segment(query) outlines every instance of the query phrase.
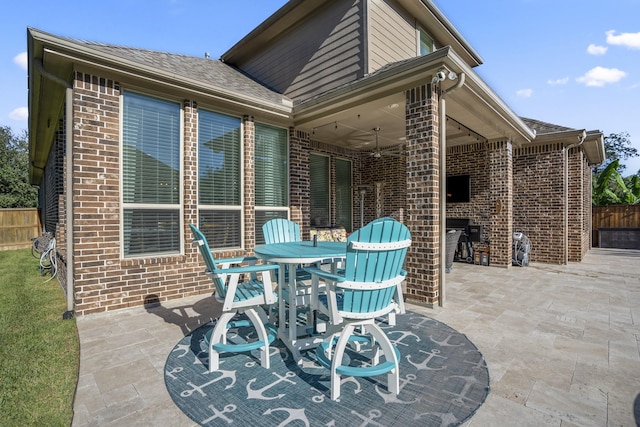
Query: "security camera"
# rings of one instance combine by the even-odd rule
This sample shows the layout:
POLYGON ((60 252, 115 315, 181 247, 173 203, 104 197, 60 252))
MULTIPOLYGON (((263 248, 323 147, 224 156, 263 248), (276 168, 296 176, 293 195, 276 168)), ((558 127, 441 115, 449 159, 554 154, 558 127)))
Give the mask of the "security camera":
POLYGON ((444 71, 440 71, 438 72, 437 72, 436 76, 438 79, 438 81, 444 81, 446 78, 446 73, 444 71))

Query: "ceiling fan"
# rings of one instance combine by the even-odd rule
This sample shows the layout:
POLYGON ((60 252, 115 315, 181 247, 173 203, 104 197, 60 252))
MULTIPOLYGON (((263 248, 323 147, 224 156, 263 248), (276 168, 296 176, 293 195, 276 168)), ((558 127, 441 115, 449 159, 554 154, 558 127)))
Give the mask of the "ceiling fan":
POLYGON ((377 127, 372 130, 375 132, 375 149, 370 155, 375 158, 386 157, 401 157, 400 147, 393 147, 386 149, 380 149, 379 142, 379 134, 381 128, 377 127))

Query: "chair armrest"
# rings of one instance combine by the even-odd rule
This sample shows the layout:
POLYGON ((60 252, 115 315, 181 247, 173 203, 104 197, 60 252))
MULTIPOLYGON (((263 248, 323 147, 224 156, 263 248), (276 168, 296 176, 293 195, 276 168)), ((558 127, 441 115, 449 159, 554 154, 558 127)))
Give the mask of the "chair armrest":
POLYGON ((251 273, 260 272, 264 271, 275 270, 279 268, 279 264, 262 264, 258 265, 253 265, 222 269, 218 269, 219 273, 224 274, 251 273))
POLYGON ((250 263, 254 263, 258 261, 258 258, 253 256, 248 256, 244 257, 231 258, 219 259, 215 259, 216 264, 229 264, 250 263))
POLYGON ((345 280, 344 276, 333 274, 316 267, 307 267, 303 269, 310 274, 315 275, 324 279, 336 282, 342 282, 345 280))

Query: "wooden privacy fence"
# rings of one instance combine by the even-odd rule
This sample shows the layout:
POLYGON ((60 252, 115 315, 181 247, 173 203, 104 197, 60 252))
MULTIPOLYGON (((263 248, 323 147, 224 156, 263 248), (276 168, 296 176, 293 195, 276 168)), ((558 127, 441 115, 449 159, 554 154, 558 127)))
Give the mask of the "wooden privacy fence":
POLYGON ((31 239, 41 234, 41 229, 38 212, 37 208, 31 208, 27 209, 0 209, 0 250, 5 250, 26 248, 30 247, 32 243, 31 239))
MULTIPOLYGON (((640 233, 640 205, 611 205, 607 206, 592 206, 592 225, 593 247, 601 246, 601 236, 605 237, 605 231, 608 235, 613 232, 626 240, 630 239, 634 240, 634 236, 640 233)), ((607 246, 608 247, 620 247, 618 246, 607 246)))

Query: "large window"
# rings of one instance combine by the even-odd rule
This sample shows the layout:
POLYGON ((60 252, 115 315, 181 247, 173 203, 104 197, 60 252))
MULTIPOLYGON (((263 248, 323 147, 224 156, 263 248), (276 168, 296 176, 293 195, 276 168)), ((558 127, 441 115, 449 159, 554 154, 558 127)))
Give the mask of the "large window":
POLYGON ((335 184, 331 186, 331 162, 329 156, 316 154, 310 154, 310 223, 312 227, 344 227, 349 233, 352 229, 352 166, 350 161, 342 159, 335 159, 335 184), (335 217, 332 217, 331 210, 332 197, 335 203, 335 217), (333 187, 335 194, 331 193, 333 187))
POLYGON ((335 186, 336 190, 336 216, 335 225, 339 227, 343 227, 350 233, 352 229, 352 177, 351 162, 343 159, 336 159, 335 163, 336 175, 336 181, 335 186))
POLYGON ((263 243, 262 224, 274 218, 288 218, 289 213, 288 160, 288 145, 287 130, 263 124, 255 123, 255 130, 255 227, 256 244, 263 243))
POLYGON ((312 227, 327 227, 331 226, 330 209, 330 158, 324 155, 310 154, 310 223, 312 227))
POLYGON ((420 37, 419 44, 419 52, 420 56, 426 55, 432 53, 435 49, 433 38, 427 33, 423 29, 419 29, 419 36, 420 37))
POLYGON ((123 251, 125 256, 135 256, 145 254, 179 253, 181 249, 181 228, 180 220, 181 158, 180 154, 181 116, 180 104, 129 92, 123 94, 123 148, 123 251))
POLYGON ((242 238, 242 170, 241 147, 241 122, 239 118, 224 115, 200 109, 198 120, 198 184, 199 206, 199 227, 206 237, 213 250, 241 247, 242 238))

